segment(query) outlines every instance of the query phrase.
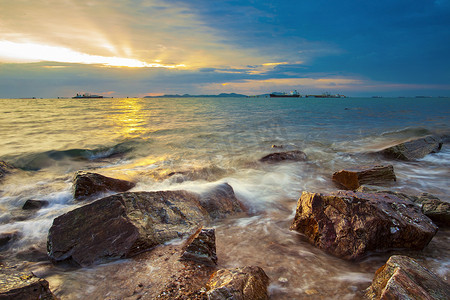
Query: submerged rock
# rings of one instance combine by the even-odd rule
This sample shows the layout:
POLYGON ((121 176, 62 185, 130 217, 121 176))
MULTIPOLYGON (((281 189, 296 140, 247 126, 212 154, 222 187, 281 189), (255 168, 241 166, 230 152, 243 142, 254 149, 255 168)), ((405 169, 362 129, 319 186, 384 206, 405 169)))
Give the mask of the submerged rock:
POLYGON ((49 203, 48 201, 42 200, 34 200, 28 199, 24 204, 22 208, 24 210, 37 210, 48 205, 49 203))
POLYGON ((278 152, 272 153, 265 156, 258 161, 263 162, 274 163, 284 161, 306 161, 307 157, 305 153, 299 150, 292 150, 294 151, 278 152))
POLYGON ((183 248, 183 252, 181 256, 181 260, 189 260, 212 266, 214 266, 217 264, 217 260, 215 238, 215 229, 206 229, 200 228, 188 239, 183 248))
POLYGON ((129 181, 116 179, 108 177, 95 173, 80 171, 75 174, 73 181, 73 192, 75 200, 83 200, 95 195, 98 194, 109 191, 118 192, 124 192, 129 190, 135 186, 135 183, 129 181))
POLYGON ((0 299, 17 299, 30 300, 39 299, 50 300, 57 299, 50 289, 49 284, 45 279, 38 278, 31 273, 19 272, 13 267, 7 267, 0 264, 0 299))
POLYGON ((334 173, 332 177, 333 181, 337 183, 339 186, 349 190, 353 190, 357 189, 360 185, 367 184, 375 185, 380 184, 385 184, 396 180, 396 178, 393 167, 392 165, 378 165, 374 166, 366 167, 361 167, 352 169, 342 170, 334 173))
POLYGON ((245 266, 247 267, 232 269, 222 269, 215 272, 211 277, 207 284, 207 295, 209 300, 260 300, 269 299, 267 288, 269 284, 269 277, 267 276, 262 268, 255 266, 245 266))
POLYGON ((367 291, 368 298, 373 300, 378 299, 426 299, 433 300, 450 299, 450 286, 428 270, 409 257, 396 255, 390 257, 386 264, 376 271, 372 284, 367 291))
POLYGON ((413 140, 390 147, 380 151, 385 157, 396 159, 410 161, 420 159, 431 153, 435 153, 439 152, 442 146, 442 141, 440 137, 430 135, 425 137, 413 140))
POLYGON ((16 240, 21 236, 21 232, 17 230, 10 230, 12 231, 2 232, 0 234, 0 249, 4 248, 8 248, 10 244, 16 240))
POLYGON ((331 194, 310 193, 304 192, 298 202, 295 217, 290 229, 303 233, 312 244, 336 256, 350 260, 360 259, 370 251, 384 251, 392 249, 408 249, 419 250, 424 248, 431 240, 437 231, 437 226, 421 212, 419 207, 409 201, 403 200, 391 194, 385 193, 364 193, 348 191, 341 191, 331 194))
POLYGON ((227 216, 232 214, 246 211, 246 209, 242 203, 236 198, 233 188, 227 183, 223 183, 213 187, 213 188, 208 191, 201 194, 199 200, 201 205, 207 210, 211 217, 215 219, 219 218, 223 218, 227 216))
POLYGON ((208 220, 208 212, 199 204, 198 195, 182 191, 164 191, 162 192, 147 192, 125 193, 109 196, 74 210, 56 218, 49 232, 47 245, 50 258, 55 261, 71 260, 82 266, 90 265, 97 261, 109 258, 129 257, 168 241, 191 233, 208 220))

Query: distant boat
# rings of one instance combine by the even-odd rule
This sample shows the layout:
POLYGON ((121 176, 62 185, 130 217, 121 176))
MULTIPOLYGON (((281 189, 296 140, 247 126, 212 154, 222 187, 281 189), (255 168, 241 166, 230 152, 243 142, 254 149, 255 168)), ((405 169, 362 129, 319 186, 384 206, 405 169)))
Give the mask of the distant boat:
POLYGON ((272 98, 282 97, 283 98, 289 98, 294 97, 292 98, 297 98, 301 97, 297 90, 295 90, 288 93, 280 92, 275 92, 270 94, 269 96, 272 98))
POLYGON ((103 98, 103 96, 99 95, 95 95, 87 93, 82 94, 78 94, 77 92, 77 95, 71 98, 73 99, 77 99, 94 98, 103 98))
POLYGON ((324 94, 316 95, 307 95, 304 97, 311 98, 346 98, 346 96, 344 95, 338 94, 322 93, 324 94))

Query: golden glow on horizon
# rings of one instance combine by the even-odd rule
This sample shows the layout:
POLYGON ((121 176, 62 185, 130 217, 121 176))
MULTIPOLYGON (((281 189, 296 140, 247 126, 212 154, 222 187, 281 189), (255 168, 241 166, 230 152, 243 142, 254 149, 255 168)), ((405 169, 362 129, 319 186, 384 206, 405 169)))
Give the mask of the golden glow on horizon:
POLYGON ((168 68, 173 69, 187 67, 183 64, 172 65, 162 64, 160 60, 156 60, 152 63, 143 62, 136 59, 117 57, 112 57, 86 54, 62 47, 51 46, 32 43, 18 43, 7 41, 0 41, 0 60, 3 59, 10 62, 35 62, 48 61, 64 63, 97 64, 114 67, 148 68, 168 68))

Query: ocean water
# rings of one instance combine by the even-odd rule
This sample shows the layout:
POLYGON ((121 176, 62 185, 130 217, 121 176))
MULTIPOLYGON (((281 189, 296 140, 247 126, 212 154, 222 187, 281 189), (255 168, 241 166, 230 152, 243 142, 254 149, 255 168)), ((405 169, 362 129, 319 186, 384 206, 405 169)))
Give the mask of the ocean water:
MULTIPOLYGON (((271 279, 270 291, 272 299, 292 299, 304 296, 327 299, 358 299, 365 288, 370 285, 374 273, 392 253, 376 253, 357 263, 346 262, 328 255, 305 242, 299 235, 289 230, 297 201, 303 191, 330 192, 337 189, 331 180, 332 172, 353 166, 389 163, 394 165, 398 181, 387 188, 415 195, 426 191, 449 203, 450 161, 450 147, 445 143, 441 151, 414 162, 389 161, 370 153, 397 143, 430 134, 438 134, 448 139, 450 132, 450 98, 361 98, 327 99, 300 98, 294 99, 252 98, 106 98, 96 99, 0 99, 0 159, 21 169, 0 182, 0 232, 20 231, 20 237, 6 249, 0 249, 0 259, 6 262, 24 264, 46 278, 57 295, 64 299, 88 298, 92 295, 100 295, 112 283, 93 284, 91 280, 106 272, 101 266, 75 272, 52 268, 41 261, 34 261, 24 254, 32 250, 38 253, 45 252, 47 233, 55 217, 80 205, 73 202, 71 179, 77 170, 89 170, 113 177, 138 182, 133 191, 175 190, 182 189, 200 192, 227 181, 252 214, 247 218, 224 220, 215 224, 219 267, 260 265, 271 279), (304 151, 309 161, 262 165, 257 160, 268 153, 298 149, 304 151), (25 221, 16 217, 26 199, 48 200, 50 204, 25 221), (171 172, 185 173, 168 177, 171 172)), ((426 250, 408 253, 450 283, 450 231, 441 228, 426 250)))

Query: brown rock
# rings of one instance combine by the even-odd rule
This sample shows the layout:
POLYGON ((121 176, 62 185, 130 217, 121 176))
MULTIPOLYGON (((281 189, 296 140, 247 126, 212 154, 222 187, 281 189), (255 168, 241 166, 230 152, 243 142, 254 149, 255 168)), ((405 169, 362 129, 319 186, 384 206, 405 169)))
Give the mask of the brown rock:
POLYGON ((200 203, 209 213, 212 218, 223 218, 229 215, 236 213, 245 212, 246 208, 244 206, 236 197, 233 188, 227 183, 223 183, 213 187, 213 188, 208 191, 201 194, 199 199, 200 203))
POLYGON ((9 231, 0 233, 0 249, 4 247, 8 247, 10 244, 11 243, 16 240, 21 236, 21 233, 17 230, 13 230, 9 231))
POLYGON ((437 197, 433 195, 426 193, 422 193, 417 196, 410 195, 398 192, 395 192, 387 190, 381 190, 375 187, 362 186, 355 190, 359 192, 374 193, 387 193, 392 194, 402 199, 413 202, 421 208, 423 213, 428 217, 436 224, 440 226, 450 226, 450 203, 442 201, 437 197))
POLYGON ((270 280, 261 267, 253 266, 247 266, 247 267, 232 269, 223 269, 219 270, 213 274, 207 284, 207 295, 209 300, 260 300, 269 299, 267 289, 270 280))
POLYGON ((75 200, 83 200, 95 195, 109 191, 118 192, 124 192, 129 190, 135 186, 135 183, 123 180, 116 179, 108 177, 99 174, 88 172, 80 171, 75 174, 73 182, 73 192, 75 200))
POLYGON ((82 266, 86 266, 98 261, 110 258, 129 257, 141 252, 148 250, 155 246, 175 238, 190 234, 202 224, 208 222, 209 215, 199 203, 197 194, 181 191, 164 191, 162 192, 147 192, 125 193, 114 195, 101 199, 60 216, 55 219, 49 231, 47 246, 50 258, 55 261, 71 260, 82 266))
POLYGON ((49 283, 45 280, 37 277, 30 273, 19 272, 13 267, 8 267, 0 265, 0 299, 17 299, 30 300, 39 299, 50 300, 57 299, 49 288, 49 283))
POLYGON ((202 263, 206 265, 214 266, 217 264, 217 260, 215 238, 215 229, 206 229, 200 228, 188 239, 183 248, 183 253, 180 258, 183 260, 189 260, 202 263))
POLYGON ((367 291, 368 298, 373 300, 378 299, 425 299, 434 300, 450 299, 450 286, 439 278, 434 274, 419 264, 414 260, 405 256, 391 256, 385 265, 384 265, 376 272, 371 286, 367 291))
POLYGON ((380 153, 389 158, 409 161, 414 160, 420 159, 431 153, 435 153, 439 152, 442 146, 442 142, 440 137, 430 135, 425 137, 413 140, 390 147, 380 151, 380 153))
POLYGON ((25 202, 22 208, 24 210, 37 210, 48 205, 49 203, 48 201, 42 200, 32 200, 30 199, 25 202))
POLYGON ((351 260, 360 259, 370 251, 384 251, 392 249, 412 249, 416 250, 423 249, 437 232, 437 228, 428 217, 422 214, 419 207, 408 201, 400 199, 394 195, 385 193, 364 193, 348 191, 341 191, 331 194, 324 194, 304 192, 298 202, 296 213, 291 229, 303 233, 312 244, 336 256, 351 260))
POLYGON ((353 190, 357 189, 360 185, 365 184, 377 185, 378 184, 384 184, 397 180, 392 165, 375 165, 377 166, 363 167, 339 171, 334 173, 332 177, 333 181, 337 183, 339 186, 349 190, 353 190))
POLYGON ((305 153, 299 150, 294 150, 292 151, 282 152, 278 152, 272 153, 261 158, 259 162, 263 162, 274 163, 284 161, 306 161, 307 157, 305 153))

